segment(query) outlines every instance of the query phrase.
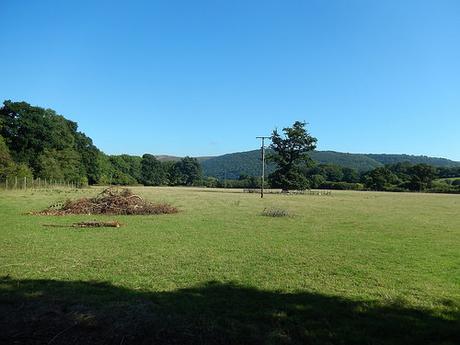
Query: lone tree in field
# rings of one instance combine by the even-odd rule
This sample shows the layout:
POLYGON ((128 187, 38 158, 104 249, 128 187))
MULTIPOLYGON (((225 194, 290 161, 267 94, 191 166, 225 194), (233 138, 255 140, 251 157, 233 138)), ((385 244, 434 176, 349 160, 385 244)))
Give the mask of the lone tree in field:
POLYGON ((268 157, 269 160, 275 162, 278 167, 269 177, 272 186, 276 188, 281 188, 284 192, 292 189, 299 190, 303 190, 309 187, 309 183, 307 178, 302 172, 302 168, 311 165, 312 161, 307 152, 314 150, 316 146, 317 139, 309 134, 305 127, 307 123, 296 121, 292 127, 283 128, 284 135, 284 139, 275 128, 271 137, 272 144, 270 146, 272 152, 268 157))

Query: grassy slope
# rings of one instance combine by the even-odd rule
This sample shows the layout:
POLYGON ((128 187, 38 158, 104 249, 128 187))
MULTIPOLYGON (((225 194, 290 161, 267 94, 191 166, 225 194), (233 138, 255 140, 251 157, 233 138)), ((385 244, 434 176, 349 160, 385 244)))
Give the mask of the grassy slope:
POLYGON ((255 195, 175 188, 135 188, 136 192, 150 199, 170 202, 182 209, 178 215, 117 217, 94 217, 90 216, 50 217, 22 215, 25 211, 43 208, 56 201, 94 191, 74 192, 9 192, 0 194, 0 276, 4 277, 0 286, 3 305, 0 318, 10 315, 8 339, 29 339, 31 331, 23 325, 49 305, 59 312, 36 326, 35 338, 46 342, 69 325, 71 329, 52 342, 59 343, 85 336, 93 342, 100 342, 105 330, 117 342, 139 342, 135 334, 165 343, 200 343, 202 335, 208 343, 351 343, 454 343, 459 331, 460 279, 460 199, 457 195, 335 192, 330 196, 291 196, 269 195, 262 201, 255 195), (44 228, 41 224, 49 223, 62 224, 95 218, 118 219, 127 225, 119 229, 90 229, 44 228), (294 215, 288 218, 267 218, 259 215, 268 206, 284 207, 294 215), (130 334, 132 319, 146 326, 130 334), (115 327, 112 316, 124 322, 115 327), (95 286, 92 282, 106 282, 95 286))

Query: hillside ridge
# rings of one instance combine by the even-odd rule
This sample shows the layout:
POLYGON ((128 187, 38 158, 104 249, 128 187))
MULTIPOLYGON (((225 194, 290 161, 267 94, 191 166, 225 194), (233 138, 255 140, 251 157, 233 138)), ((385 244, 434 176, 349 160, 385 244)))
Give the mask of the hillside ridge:
MULTIPOLYGON (((317 164, 335 164, 344 167, 353 168, 360 172, 368 171, 381 166, 403 162, 409 162, 413 164, 424 163, 439 167, 453 167, 460 166, 460 162, 440 157, 432 157, 424 155, 357 153, 348 153, 329 150, 323 151, 313 151, 309 153, 311 157, 317 164)), ((247 151, 229 153, 217 156, 206 156, 196 157, 202 165, 204 175, 219 178, 236 179, 241 175, 256 176, 260 174, 260 149, 247 151)), ((181 157, 167 155, 157 155, 156 157, 161 160, 179 160, 181 157)), ((267 162, 267 173, 273 172, 274 168, 273 164, 267 162)))

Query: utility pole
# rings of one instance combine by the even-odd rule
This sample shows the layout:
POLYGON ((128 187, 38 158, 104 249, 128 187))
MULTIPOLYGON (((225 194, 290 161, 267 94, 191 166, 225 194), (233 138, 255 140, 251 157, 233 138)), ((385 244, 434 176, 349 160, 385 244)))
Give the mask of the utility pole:
POLYGON ((271 138, 268 136, 258 136, 257 139, 261 139, 261 152, 262 164, 261 183, 261 198, 263 198, 264 194, 264 185, 265 167, 265 153, 264 140, 271 138))

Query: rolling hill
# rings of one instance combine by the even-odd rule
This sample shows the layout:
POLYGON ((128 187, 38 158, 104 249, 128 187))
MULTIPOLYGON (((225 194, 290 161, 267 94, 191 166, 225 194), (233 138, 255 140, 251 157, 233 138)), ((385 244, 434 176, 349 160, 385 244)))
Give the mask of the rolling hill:
MULTIPOLYGON (((314 151, 309 153, 314 161, 321 164, 336 164, 343 167, 347 167, 355 169, 360 172, 364 172, 386 164, 392 164, 400 162, 410 162, 414 164, 420 163, 424 163, 440 167, 445 167, 460 166, 460 162, 458 162, 443 158, 397 154, 360 154, 344 153, 332 151, 314 151)), ((260 174, 260 150, 251 150, 253 151, 239 152, 213 157, 207 157, 201 160, 204 175, 220 178, 235 179, 242 175, 256 176, 260 174)), ((274 171, 274 164, 267 164, 267 173, 274 171)))

